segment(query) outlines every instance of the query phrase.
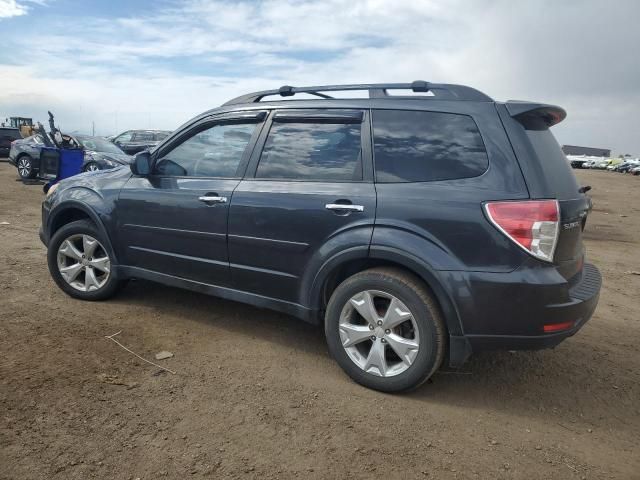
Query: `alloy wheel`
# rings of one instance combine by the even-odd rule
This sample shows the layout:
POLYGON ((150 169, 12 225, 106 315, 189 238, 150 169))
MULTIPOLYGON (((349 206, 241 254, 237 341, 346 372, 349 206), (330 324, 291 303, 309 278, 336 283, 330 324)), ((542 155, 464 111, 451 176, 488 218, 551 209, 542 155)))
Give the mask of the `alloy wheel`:
POLYGON ((26 157, 23 157, 19 159, 18 164, 18 171, 20 176, 24 178, 28 178, 31 173, 32 167, 31 160, 26 157))
POLYGON ((94 163, 90 163, 85 169, 85 171, 90 172, 98 171, 99 169, 98 165, 94 163))
POLYGON ((62 278, 74 289, 84 292, 96 291, 103 287, 108 281, 110 273, 110 259, 104 247, 97 239, 85 234, 74 234, 63 241, 58 248, 57 257, 57 265, 62 278))
POLYGON ((366 372, 376 376, 389 377, 403 373, 412 365, 418 353, 420 341, 416 321, 412 313, 400 299, 388 293, 376 290, 365 290, 351 297, 342 310, 339 323, 339 332, 342 345, 350 359, 360 368, 366 372))

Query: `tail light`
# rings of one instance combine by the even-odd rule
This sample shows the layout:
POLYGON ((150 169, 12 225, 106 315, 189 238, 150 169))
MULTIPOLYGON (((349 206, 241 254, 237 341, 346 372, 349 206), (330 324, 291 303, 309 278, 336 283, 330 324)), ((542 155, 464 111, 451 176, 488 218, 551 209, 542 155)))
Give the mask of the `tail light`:
POLYGON ((557 200, 532 200, 528 201, 513 201, 491 202, 485 204, 486 213, 491 222, 505 235, 526 251, 537 258, 549 262, 553 261, 559 230, 559 206, 557 200))

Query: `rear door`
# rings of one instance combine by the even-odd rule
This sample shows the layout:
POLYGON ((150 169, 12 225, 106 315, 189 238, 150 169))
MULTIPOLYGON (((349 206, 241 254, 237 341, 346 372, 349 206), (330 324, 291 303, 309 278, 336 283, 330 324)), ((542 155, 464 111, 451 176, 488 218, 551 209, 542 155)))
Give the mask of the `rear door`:
POLYGON ((368 249, 375 219, 376 196, 372 175, 368 113, 357 110, 285 110, 274 113, 265 127, 260 142, 262 149, 256 148, 245 179, 238 185, 232 197, 229 219, 229 255, 233 286, 239 289, 282 300, 304 304, 301 283, 305 275, 314 275, 325 260, 338 252, 351 248, 368 249))
POLYGON ((117 207, 119 247, 123 264, 212 285, 229 285, 227 241, 227 222, 230 199, 246 168, 251 148, 257 138, 265 112, 251 112, 217 116, 203 120, 180 135, 173 142, 154 154, 154 162, 151 176, 133 176, 121 190, 117 207))

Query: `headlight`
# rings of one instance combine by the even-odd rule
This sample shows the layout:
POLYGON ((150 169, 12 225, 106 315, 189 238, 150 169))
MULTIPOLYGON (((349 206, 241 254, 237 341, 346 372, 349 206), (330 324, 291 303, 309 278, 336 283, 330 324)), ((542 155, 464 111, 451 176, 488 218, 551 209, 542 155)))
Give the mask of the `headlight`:
POLYGON ((49 189, 46 194, 46 197, 50 197, 55 191, 58 188, 59 184, 57 183, 50 186, 49 189))
POLYGON ((111 167, 111 168, 115 167, 119 165, 118 163, 111 160, 105 159, 104 158, 104 163, 107 167, 111 167))

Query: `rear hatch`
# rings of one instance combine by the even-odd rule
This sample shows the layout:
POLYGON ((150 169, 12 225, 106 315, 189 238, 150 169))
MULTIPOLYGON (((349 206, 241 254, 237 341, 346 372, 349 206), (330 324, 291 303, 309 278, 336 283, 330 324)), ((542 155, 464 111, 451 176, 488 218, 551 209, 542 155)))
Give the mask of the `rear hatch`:
POLYGON ((557 199, 559 206, 559 220, 558 237, 553 259, 559 271, 566 279, 577 281, 583 265, 584 249, 582 236, 591 204, 590 198, 584 193, 584 189, 579 186, 568 161, 550 129, 566 117, 564 110, 555 106, 525 102, 510 102, 505 103, 501 116, 524 175, 532 199, 557 199))

